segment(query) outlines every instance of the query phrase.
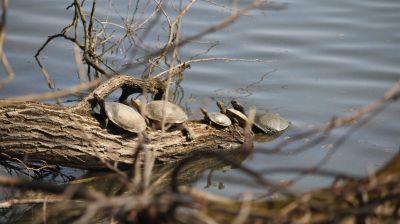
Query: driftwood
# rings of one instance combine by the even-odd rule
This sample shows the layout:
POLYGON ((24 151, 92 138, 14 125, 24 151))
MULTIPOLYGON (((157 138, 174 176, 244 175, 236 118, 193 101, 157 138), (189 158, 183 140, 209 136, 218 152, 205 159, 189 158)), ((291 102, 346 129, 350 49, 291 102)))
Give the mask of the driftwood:
MULTIPOLYGON (((123 75, 113 77, 98 87, 77 105, 70 107, 51 105, 35 102, 28 102, 21 104, 13 104, 0 107, 0 158, 23 162, 36 162, 40 161, 50 164, 89 169, 103 169, 110 165, 121 167, 129 166, 134 161, 138 148, 144 148, 152 150, 158 161, 173 161, 189 154, 203 150, 213 150, 228 151, 236 149, 250 138, 245 137, 243 129, 233 126, 223 130, 214 128, 200 121, 190 121, 186 124, 196 132, 196 140, 188 142, 179 130, 164 132, 147 129, 146 133, 149 139, 140 147, 138 137, 132 134, 113 132, 109 129, 103 129, 100 123, 92 114, 92 108, 94 103, 93 94, 95 93, 101 97, 105 97, 117 89, 121 88, 123 92, 119 100, 124 101, 130 94, 146 92, 154 94, 156 98, 162 96, 165 84, 158 80, 142 80, 123 75)), ((138 153, 140 162, 144 159, 143 153, 138 153)))

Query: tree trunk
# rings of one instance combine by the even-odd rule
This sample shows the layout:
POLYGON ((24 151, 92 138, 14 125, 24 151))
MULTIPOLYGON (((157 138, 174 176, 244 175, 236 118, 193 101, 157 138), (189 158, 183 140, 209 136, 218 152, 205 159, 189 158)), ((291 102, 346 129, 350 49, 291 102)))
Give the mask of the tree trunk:
POLYGON ((105 97, 118 88, 122 88, 123 92, 120 100, 124 101, 129 94, 146 92, 156 94, 163 94, 163 82, 152 80, 144 81, 128 76, 116 76, 101 85, 78 104, 72 107, 66 107, 33 102, 27 102, 23 104, 13 104, 0 107, 0 157, 9 160, 28 162, 42 161, 50 164, 89 169, 103 169, 107 167, 106 163, 120 167, 125 167, 133 162, 138 155, 139 161, 143 161, 144 153, 136 153, 141 148, 153 151, 157 161, 171 161, 201 150, 218 150, 225 151, 234 150, 246 141, 250 141, 251 137, 245 137, 243 130, 235 125, 225 129, 218 129, 198 121, 190 121, 186 123, 197 134, 194 141, 188 142, 181 132, 176 130, 165 132, 154 130, 146 130, 148 140, 140 148, 138 138, 135 134, 117 133, 109 129, 102 129, 99 121, 92 116, 93 94, 97 94, 101 97, 105 97))

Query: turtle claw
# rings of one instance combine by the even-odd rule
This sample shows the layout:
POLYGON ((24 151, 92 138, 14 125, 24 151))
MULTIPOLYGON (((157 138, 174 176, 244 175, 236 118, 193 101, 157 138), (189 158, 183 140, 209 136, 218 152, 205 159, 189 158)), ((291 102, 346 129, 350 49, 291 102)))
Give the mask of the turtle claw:
POLYGON ((181 125, 182 127, 182 132, 185 137, 186 137, 186 141, 193 141, 196 137, 196 136, 193 130, 186 125, 187 124, 183 124, 181 125))

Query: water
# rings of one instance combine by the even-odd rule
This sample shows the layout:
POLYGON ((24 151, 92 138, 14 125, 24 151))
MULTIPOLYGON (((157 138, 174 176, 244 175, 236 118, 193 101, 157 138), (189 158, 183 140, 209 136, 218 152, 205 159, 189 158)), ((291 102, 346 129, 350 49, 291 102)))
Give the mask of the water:
MULTIPOLYGON (((287 9, 278 11, 253 11, 243 16, 230 27, 209 35, 198 42, 186 46, 180 51, 183 59, 202 53, 201 57, 221 57, 263 60, 260 62, 235 62, 217 61, 193 64, 191 69, 185 71, 185 79, 182 84, 184 91, 184 101, 194 113, 191 118, 200 118, 198 108, 205 103, 209 110, 215 110, 213 99, 229 100, 233 97, 250 106, 254 105, 260 110, 268 110, 280 114, 291 121, 292 127, 279 138, 284 139, 313 126, 327 122, 334 116, 342 116, 381 97, 387 88, 400 78, 400 12, 400 3, 394 0, 334 1, 301 0, 297 1, 287 1, 287 9), (207 48, 215 42, 219 43, 206 54, 207 48)), ((49 35, 59 32, 70 20, 71 12, 65 10, 69 1, 49 1, 31 2, 20 0, 12 0, 9 9, 5 50, 16 75, 12 83, 0 90, 1 98, 48 91, 47 82, 41 74, 33 56, 49 35)), ((355 133, 345 142, 324 167, 356 175, 366 175, 369 169, 378 169, 399 150, 400 139, 399 104, 397 101, 355 133)), ((256 143, 253 155, 242 164, 255 169, 262 169, 270 167, 306 167, 317 163, 325 155, 335 139, 347 132, 344 128, 334 132, 328 140, 299 155, 265 155, 261 153, 273 143, 256 143)), ((41 56, 57 89, 67 88, 78 83, 71 44, 63 39, 51 43, 41 56)), ((183 35, 189 36, 219 21, 229 14, 229 7, 206 1, 198 1, 185 18, 183 24, 183 35)), ((233 195, 241 192, 258 189, 251 179, 243 177, 237 169, 213 172, 213 185, 206 189, 222 194, 233 195), (217 183, 232 178, 243 178, 242 184, 225 182, 222 190, 217 183)), ((330 184, 331 178, 309 177, 295 185, 294 190, 303 191, 330 184)), ((124 16, 125 3, 113 1, 113 8, 124 16)), ((109 13, 105 2, 98 3, 98 11, 100 16, 109 13)), ((206 175, 195 185, 202 188, 206 185, 206 175)), ((284 180, 292 175, 274 175, 273 179, 284 180)), ((111 19, 118 19, 118 15, 109 14, 111 19)), ((157 47, 161 43, 149 40, 157 47)), ((2 78, 5 71, 1 70, 2 78)))

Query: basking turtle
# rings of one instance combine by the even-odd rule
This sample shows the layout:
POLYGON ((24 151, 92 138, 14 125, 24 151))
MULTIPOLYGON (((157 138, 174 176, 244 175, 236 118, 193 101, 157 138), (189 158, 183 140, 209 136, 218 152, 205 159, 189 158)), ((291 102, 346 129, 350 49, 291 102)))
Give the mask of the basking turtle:
MULTIPOLYGON (((289 127, 289 122, 283 118, 278 114, 276 114, 269 112, 262 112, 260 113, 256 113, 253 124, 253 129, 255 129, 255 131, 262 132, 268 134, 282 131, 289 127)), ((232 100, 231 103, 234 108, 239 111, 244 112, 244 108, 242 104, 235 100, 232 100)))
MULTIPOLYGON (((188 119, 187 115, 178 105, 171 103, 167 101, 160 100, 156 100, 149 103, 143 106, 143 112, 142 110, 143 115, 147 118, 154 128, 160 129, 164 118, 165 125, 175 125, 179 129, 183 130, 186 137, 189 141, 194 139, 194 134, 189 127, 184 124, 188 119)), ((142 102, 138 99, 134 100, 132 98, 131 103, 138 111, 140 111, 142 102)))
POLYGON ((254 125, 257 129, 263 131, 261 132, 269 133, 280 132, 288 128, 289 126, 289 122, 281 117, 279 114, 277 114, 269 112, 261 112, 263 113, 256 114, 254 121, 254 125))
POLYGON ((128 106, 121 103, 113 102, 104 102, 104 100, 97 95, 94 95, 95 99, 100 106, 101 115, 106 116, 106 128, 109 120, 119 127, 129 132, 136 133, 141 133, 145 130, 147 126, 145 121, 143 117, 133 108, 128 106))
POLYGON ((232 124, 230 119, 224 114, 220 112, 211 112, 209 113, 206 109, 202 108, 200 108, 201 112, 204 114, 205 120, 210 121, 211 123, 221 127, 227 127, 231 125, 232 124))
POLYGON ((249 121, 246 115, 238 110, 236 109, 230 108, 226 108, 226 107, 223 102, 219 101, 216 101, 218 102, 216 103, 220 110, 220 112, 224 114, 230 118, 235 122, 239 123, 239 125, 244 128, 249 121))

